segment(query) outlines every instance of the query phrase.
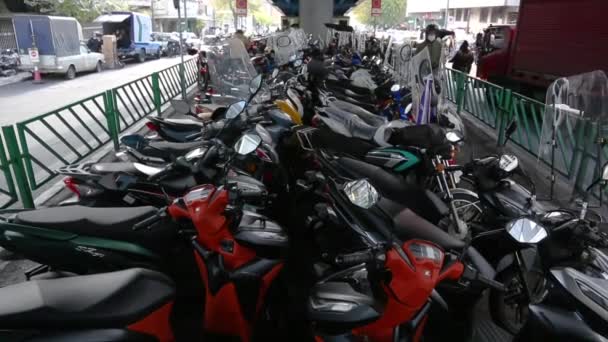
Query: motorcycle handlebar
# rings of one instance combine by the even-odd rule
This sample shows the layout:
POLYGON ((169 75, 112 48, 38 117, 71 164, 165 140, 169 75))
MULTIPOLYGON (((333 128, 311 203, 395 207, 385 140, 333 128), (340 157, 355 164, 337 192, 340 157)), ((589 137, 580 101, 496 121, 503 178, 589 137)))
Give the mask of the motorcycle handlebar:
POLYGON ((162 219, 166 215, 166 211, 167 207, 164 207, 159 209, 156 213, 149 217, 133 225, 132 230, 136 230, 145 229, 149 228, 152 225, 162 219))
POLYGON ((374 260, 374 254, 369 250, 345 254, 339 254, 335 256, 334 261, 336 265, 342 266, 355 265, 369 262, 374 260))
POLYGON ((256 199, 264 197, 266 195, 266 191, 262 190, 256 190, 248 190, 242 191, 244 190, 239 190, 238 194, 240 198, 245 199, 256 199))

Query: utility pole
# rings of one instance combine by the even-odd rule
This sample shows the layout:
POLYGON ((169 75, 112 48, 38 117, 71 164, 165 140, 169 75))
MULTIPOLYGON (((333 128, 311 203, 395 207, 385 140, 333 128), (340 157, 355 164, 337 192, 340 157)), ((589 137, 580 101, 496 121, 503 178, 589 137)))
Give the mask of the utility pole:
POLYGON ((450 1, 448 0, 447 1, 445 13, 445 27, 443 27, 447 30, 448 29, 449 17, 449 5, 450 1))
POLYGON ((151 16, 151 20, 152 26, 151 28, 153 32, 156 32, 155 27, 154 7, 154 4, 155 0, 150 0, 151 16))
MULTIPOLYGON (((184 66, 183 43, 183 24, 181 18, 181 12, 180 7, 178 1, 177 11, 178 9, 178 22, 179 38, 180 42, 179 45, 180 55, 181 61, 179 70, 180 74, 181 91, 183 100, 186 100, 186 90, 184 70, 184 66)), ((184 6, 186 1, 184 0, 184 6)))
POLYGON ((189 31, 188 19, 187 10, 187 0, 184 0, 184 13, 185 25, 186 31, 189 31))

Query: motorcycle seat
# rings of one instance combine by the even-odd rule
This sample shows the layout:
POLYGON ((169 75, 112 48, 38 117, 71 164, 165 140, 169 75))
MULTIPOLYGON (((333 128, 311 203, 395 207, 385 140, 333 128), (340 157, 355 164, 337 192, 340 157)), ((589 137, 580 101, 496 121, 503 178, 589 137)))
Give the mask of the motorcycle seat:
POLYGON ((343 153, 354 156, 354 157, 363 158, 367 152, 377 147, 377 146, 365 140, 347 137, 341 134, 337 133, 330 129, 322 127, 316 130, 309 136, 313 147, 327 149, 339 153, 343 153))
POLYGON ((194 149, 202 146, 203 142, 198 141, 192 142, 178 142, 156 141, 152 141, 140 151, 146 156, 162 158, 167 160, 176 157, 183 156, 194 149))
POLYGON ((197 131, 204 127, 204 123, 197 121, 189 119, 167 119, 151 116, 147 118, 160 126, 165 126, 174 130, 181 131, 197 131))
POLYGON ((132 230, 132 226, 156 213, 157 209, 151 206, 122 208, 95 208, 75 205, 73 206, 53 207, 21 212, 16 215, 13 222, 19 224, 68 232, 73 234, 135 243, 149 249, 162 251, 163 246, 175 233, 175 228, 168 223, 151 225, 148 230, 132 230))
POLYGON ((179 196, 183 195, 185 192, 194 187, 198 184, 195 178, 190 174, 186 175, 181 175, 174 178, 163 179, 160 183, 160 185, 167 193, 172 195, 179 196))
POLYGON ((350 137, 368 140, 372 140, 374 137, 377 130, 377 127, 371 125, 360 117, 352 114, 337 107, 332 106, 328 107, 325 107, 319 110, 321 120, 328 126, 337 133, 350 137))
POLYGON ((96 163, 91 165, 89 170, 91 173, 103 175, 105 174, 118 173, 136 174, 139 175, 150 176, 161 171, 162 169, 162 165, 154 166, 150 166, 145 164, 129 162, 116 162, 112 163, 96 163))
POLYGON ((363 101, 367 100, 371 100, 371 94, 366 94, 368 95, 356 93, 349 89, 345 89, 344 92, 344 94, 350 97, 362 100, 363 101))
POLYGON ((134 174, 139 173, 133 162, 110 162, 108 163, 96 163, 90 166, 90 172, 96 174, 121 173, 129 173, 134 174))
POLYGON ((45 330, 72 329, 122 328, 141 320, 173 299, 175 291, 173 282, 166 275, 146 269, 137 268, 114 272, 54 279, 30 281, 8 286, 0 289, 0 329, 22 329, 45 330))

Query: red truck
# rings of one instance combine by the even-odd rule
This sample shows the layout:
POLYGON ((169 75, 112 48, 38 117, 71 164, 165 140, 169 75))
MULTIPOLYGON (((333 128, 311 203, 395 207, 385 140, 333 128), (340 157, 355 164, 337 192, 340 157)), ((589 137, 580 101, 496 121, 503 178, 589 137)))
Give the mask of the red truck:
POLYGON ((477 76, 481 78, 507 87, 530 96, 534 94, 544 94, 546 87, 556 78, 600 69, 608 72, 608 21, 608 0, 521 0, 517 26, 502 25, 489 27, 486 31, 486 35, 493 35, 492 40, 484 39, 483 51, 478 63, 477 76))

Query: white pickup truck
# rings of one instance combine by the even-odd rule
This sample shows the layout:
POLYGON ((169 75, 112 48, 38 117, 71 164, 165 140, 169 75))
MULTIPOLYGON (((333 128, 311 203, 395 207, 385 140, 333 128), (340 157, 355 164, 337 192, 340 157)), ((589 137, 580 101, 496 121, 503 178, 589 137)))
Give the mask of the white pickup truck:
MULTIPOLYGON (((94 71, 99 72, 103 71, 104 55, 100 53, 92 52, 82 43, 80 46, 80 53, 78 54, 63 57, 49 56, 41 56, 39 65, 39 69, 41 73, 65 74, 66 79, 71 79, 75 78, 78 72, 94 71)), ((33 66, 29 59, 29 55, 21 56, 22 63, 20 69, 33 71, 33 66)))
POLYGON ((73 18, 65 17, 41 16, 18 14, 13 18, 21 63, 20 69, 33 72, 34 68, 30 55, 30 51, 35 48, 39 59, 37 65, 40 73, 47 73, 64 74, 68 80, 75 78, 77 72, 92 71, 101 72, 105 58, 102 54, 89 51, 82 41, 82 31, 79 23, 73 18))

